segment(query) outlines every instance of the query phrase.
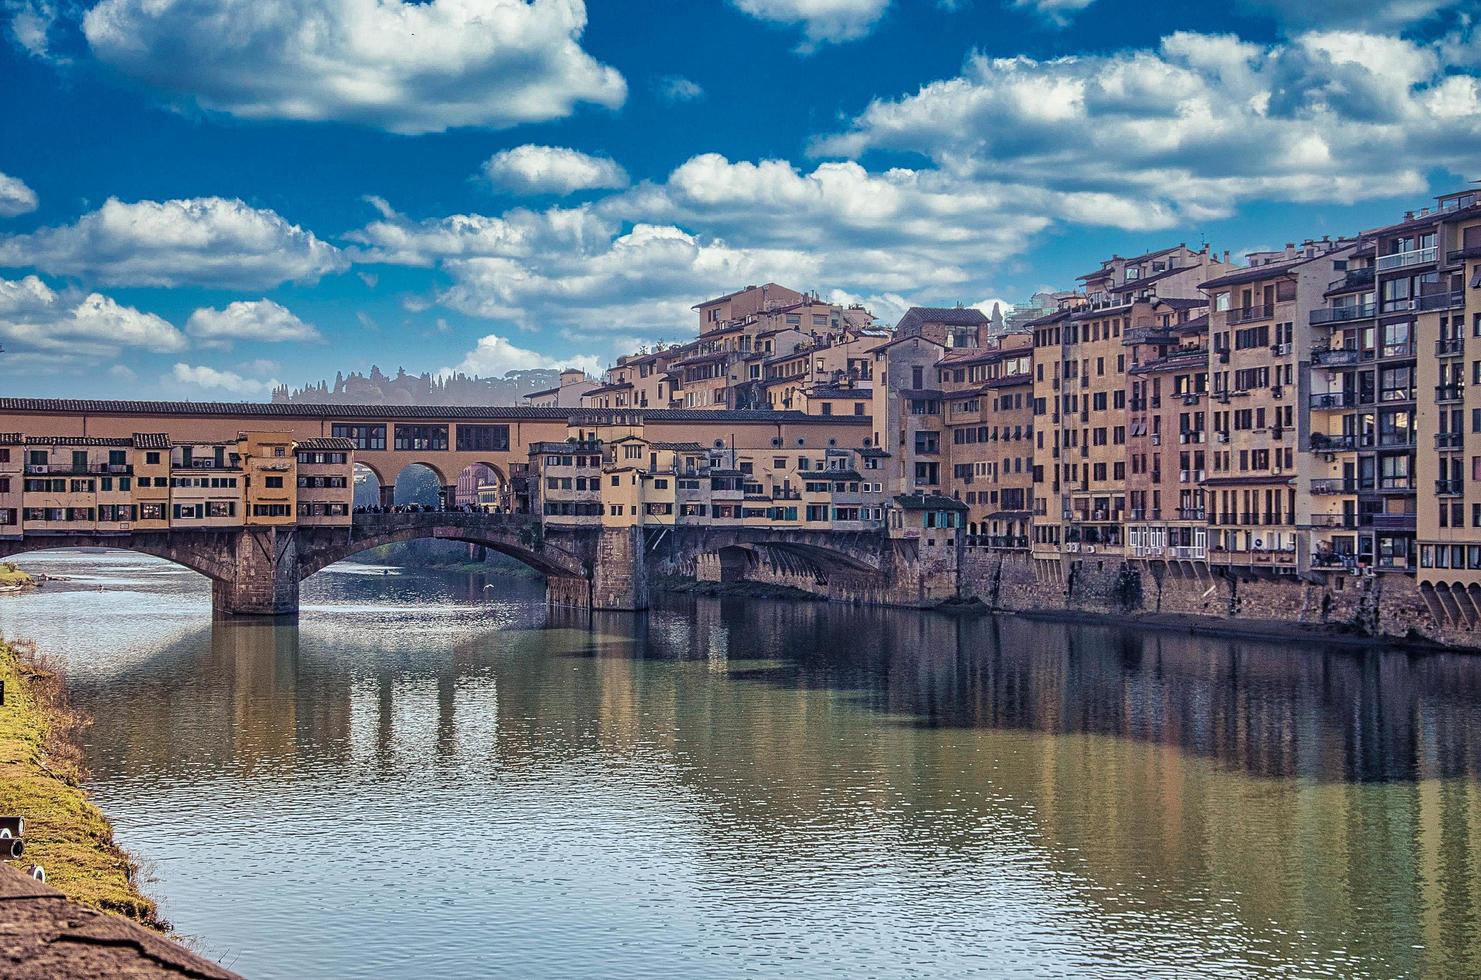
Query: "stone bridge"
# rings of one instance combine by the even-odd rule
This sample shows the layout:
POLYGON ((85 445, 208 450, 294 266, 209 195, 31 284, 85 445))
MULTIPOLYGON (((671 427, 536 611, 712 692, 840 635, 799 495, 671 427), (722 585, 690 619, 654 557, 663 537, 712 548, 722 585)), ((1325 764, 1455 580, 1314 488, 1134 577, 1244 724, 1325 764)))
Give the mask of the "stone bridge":
POLYGON ((417 539, 441 539, 479 545, 512 557, 546 575, 550 603, 602 610, 640 610, 648 608, 650 576, 785 581, 789 574, 815 591, 838 600, 901 605, 930 605, 957 594, 959 547, 924 556, 916 541, 893 541, 880 532, 815 531, 740 527, 562 527, 521 515, 431 511, 387 514, 356 514, 349 526, 248 527, 239 529, 154 531, 119 534, 44 533, 0 541, 0 558, 31 551, 86 547, 122 548, 163 558, 211 578, 215 610, 226 614, 291 615, 298 611, 300 581, 327 566, 380 545, 417 539))

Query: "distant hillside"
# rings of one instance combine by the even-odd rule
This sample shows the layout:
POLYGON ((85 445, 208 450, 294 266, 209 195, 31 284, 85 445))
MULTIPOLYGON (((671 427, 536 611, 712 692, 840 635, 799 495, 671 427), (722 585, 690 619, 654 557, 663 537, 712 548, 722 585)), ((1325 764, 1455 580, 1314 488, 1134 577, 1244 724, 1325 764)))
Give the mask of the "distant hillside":
POLYGON ((273 391, 271 401, 284 403, 333 404, 386 404, 446 406, 497 406, 521 404, 523 396, 529 392, 556 387, 559 383, 559 372, 545 369, 509 371, 501 378, 487 378, 457 374, 441 378, 430 374, 411 375, 399 369, 394 377, 385 374, 374 365, 368 375, 356 372, 346 375, 338 373, 332 385, 326 381, 296 389, 283 385, 273 391))

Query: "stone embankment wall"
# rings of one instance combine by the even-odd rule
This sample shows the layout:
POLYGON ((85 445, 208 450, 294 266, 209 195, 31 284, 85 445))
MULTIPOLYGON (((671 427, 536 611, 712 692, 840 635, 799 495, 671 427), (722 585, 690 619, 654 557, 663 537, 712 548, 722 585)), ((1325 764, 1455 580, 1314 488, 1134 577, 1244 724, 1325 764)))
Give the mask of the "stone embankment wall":
POLYGON ((1401 575, 1333 576, 1323 583, 1189 562, 1150 562, 1098 559, 1037 560, 1023 554, 968 548, 962 560, 962 597, 977 598, 993 609, 1016 612, 1082 612, 1128 618, 1197 617, 1249 625, 1284 624, 1326 633, 1442 644, 1481 650, 1481 619, 1474 606, 1421 590, 1413 580, 1401 575))

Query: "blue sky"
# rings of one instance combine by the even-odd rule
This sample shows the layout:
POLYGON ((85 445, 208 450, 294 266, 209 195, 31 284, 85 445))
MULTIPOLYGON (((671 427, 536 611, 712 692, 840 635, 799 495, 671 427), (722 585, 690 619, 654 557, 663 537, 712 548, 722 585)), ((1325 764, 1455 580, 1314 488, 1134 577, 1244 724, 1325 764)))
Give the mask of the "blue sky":
POLYGON ((443 0, 410 4, 381 0, 0 0, 5 107, 0 124, 0 391, 10 395, 261 399, 276 380, 296 384, 371 365, 484 373, 574 363, 597 369, 636 345, 692 335, 692 303, 727 288, 769 279, 867 305, 891 323, 905 305, 1019 301, 1040 287, 1067 288, 1103 256, 1204 239, 1233 253, 1375 226, 1481 175, 1481 4, 1462 0, 1246 0, 1168 8, 1123 0, 443 0))

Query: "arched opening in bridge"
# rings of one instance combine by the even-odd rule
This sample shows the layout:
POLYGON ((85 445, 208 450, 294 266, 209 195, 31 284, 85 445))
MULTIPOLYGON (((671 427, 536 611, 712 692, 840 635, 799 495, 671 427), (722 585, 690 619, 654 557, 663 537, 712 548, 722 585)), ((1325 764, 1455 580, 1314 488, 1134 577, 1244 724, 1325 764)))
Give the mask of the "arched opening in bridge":
POLYGON ((751 552, 744 548, 738 547, 727 547, 719 550, 716 554, 720 582, 736 582, 745 580, 751 564, 752 558, 751 552))
POLYGON ((497 466, 479 461, 466 467, 457 476, 453 504, 459 510, 473 510, 489 513, 508 513, 514 510, 509 484, 497 466))
POLYGON ((393 507, 412 508, 446 509, 451 506, 456 487, 447 483, 441 472, 427 464, 414 462, 408 464, 398 473, 394 483, 391 503, 393 507))
POLYGON ((386 487, 377 472, 365 464, 357 462, 354 466, 354 506, 356 510, 367 510, 391 506, 390 495, 387 491, 392 488, 386 487))
POLYGON ((0 569, 13 567, 37 580, 48 593, 63 591, 105 592, 113 591, 128 592, 143 587, 152 592, 161 592, 182 598, 203 595, 209 600, 212 578, 205 568, 193 567, 184 561, 148 550, 87 545, 48 544, 29 550, 19 547, 0 548, 0 569))

